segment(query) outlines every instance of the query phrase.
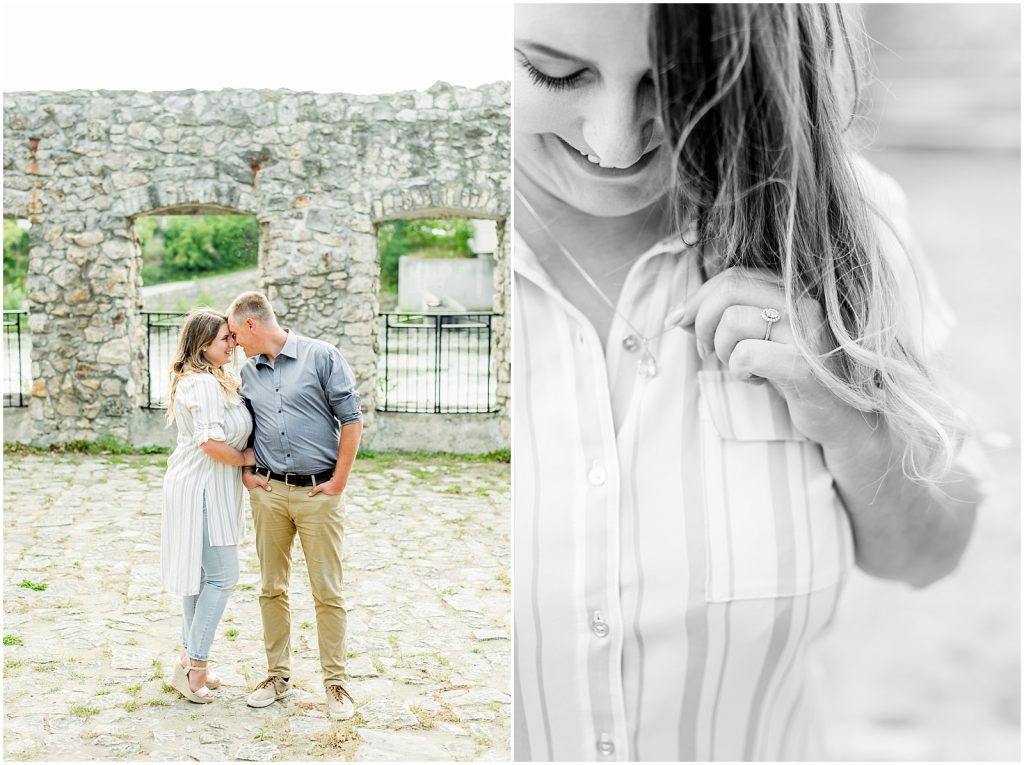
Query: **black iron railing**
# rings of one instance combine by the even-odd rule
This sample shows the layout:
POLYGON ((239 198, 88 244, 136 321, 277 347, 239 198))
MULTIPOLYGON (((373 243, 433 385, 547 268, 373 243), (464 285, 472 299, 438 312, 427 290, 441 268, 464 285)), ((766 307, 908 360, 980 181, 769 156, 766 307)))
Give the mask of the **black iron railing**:
POLYGON ((148 394, 146 408, 155 409, 163 409, 167 407, 170 379, 170 366, 176 350, 180 331, 187 313, 154 312, 142 311, 146 320, 147 336, 147 350, 148 394))
POLYGON ((16 310, 3 310, 4 389, 4 407, 27 407, 28 390, 31 383, 30 368, 30 353, 29 338, 27 326, 28 312, 16 310))
POLYGON ((495 379, 491 369, 491 340, 493 313, 410 313, 391 312, 380 314, 383 325, 383 355, 380 361, 378 409, 383 411, 433 413, 479 413, 495 411, 495 379))

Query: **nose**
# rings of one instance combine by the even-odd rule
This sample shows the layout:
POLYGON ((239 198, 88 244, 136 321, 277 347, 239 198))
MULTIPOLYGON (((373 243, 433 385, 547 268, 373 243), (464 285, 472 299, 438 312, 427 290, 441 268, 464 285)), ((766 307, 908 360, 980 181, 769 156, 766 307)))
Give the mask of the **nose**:
POLYGON ((596 96, 590 111, 585 115, 582 128, 584 140, 600 160, 600 166, 626 168, 636 163, 648 147, 655 130, 656 113, 653 90, 646 75, 639 83, 628 83, 618 86, 609 86, 600 94, 596 96))

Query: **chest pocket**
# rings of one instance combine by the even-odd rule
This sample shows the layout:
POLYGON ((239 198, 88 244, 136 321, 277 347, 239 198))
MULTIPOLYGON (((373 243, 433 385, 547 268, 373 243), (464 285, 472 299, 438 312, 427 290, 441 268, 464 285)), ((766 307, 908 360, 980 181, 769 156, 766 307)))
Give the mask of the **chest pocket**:
POLYGON ((797 595, 836 585, 853 562, 852 533, 844 510, 835 491, 819 446, 794 429, 784 397, 768 384, 755 385, 721 370, 698 371, 702 465, 705 487, 707 569, 707 600, 712 602, 797 595))

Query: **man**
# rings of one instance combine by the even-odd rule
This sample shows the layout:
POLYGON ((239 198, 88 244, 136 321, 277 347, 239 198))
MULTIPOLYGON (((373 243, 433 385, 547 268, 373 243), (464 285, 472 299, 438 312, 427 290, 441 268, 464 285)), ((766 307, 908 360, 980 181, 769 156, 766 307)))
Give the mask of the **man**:
POLYGON ((315 606, 320 657, 330 718, 344 720, 354 716, 354 701, 345 689, 346 617, 342 595, 342 497, 363 431, 359 399, 351 370, 339 350, 325 342, 303 337, 279 326, 268 298, 259 292, 247 292, 236 298, 227 311, 230 330, 249 358, 241 370, 241 393, 253 413, 256 467, 243 470, 243 482, 250 494, 262 583, 259 598, 269 673, 246 700, 250 707, 266 707, 290 693, 290 611, 287 593, 294 536, 297 531, 306 561, 315 606))

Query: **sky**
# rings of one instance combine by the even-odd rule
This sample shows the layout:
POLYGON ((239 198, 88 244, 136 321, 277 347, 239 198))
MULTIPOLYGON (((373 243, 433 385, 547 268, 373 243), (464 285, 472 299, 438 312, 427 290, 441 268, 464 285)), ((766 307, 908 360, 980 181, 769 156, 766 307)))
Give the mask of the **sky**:
POLYGON ((471 87, 511 77, 512 4, 508 2, 430 3, 347 2, 340 0, 176 0, 25 0, 10 2, 3 1, 0 85, 3 91, 131 89, 144 91, 193 89, 256 88, 367 94, 426 88, 438 80, 471 87))

